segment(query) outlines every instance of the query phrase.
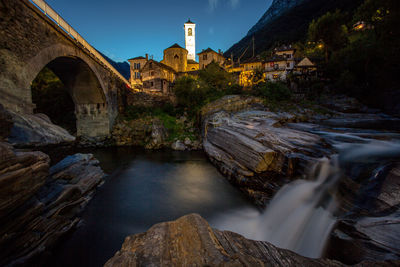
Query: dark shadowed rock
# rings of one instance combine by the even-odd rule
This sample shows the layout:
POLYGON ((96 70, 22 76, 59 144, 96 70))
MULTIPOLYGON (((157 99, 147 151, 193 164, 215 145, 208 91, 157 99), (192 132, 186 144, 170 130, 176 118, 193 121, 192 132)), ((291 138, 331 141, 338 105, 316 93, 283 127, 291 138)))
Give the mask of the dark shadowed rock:
POLYGON ((200 216, 195 214, 191 214, 180 218, 176 221, 161 223, 153 226, 147 232, 127 237, 120 250, 105 265, 106 267, 117 266, 286 266, 344 266, 340 263, 335 261, 318 259, 318 260, 307 258, 290 251, 278 248, 266 242, 249 240, 238 234, 227 231, 221 231, 211 228, 207 222, 200 216))
POLYGON ((104 173, 98 165, 98 161, 91 155, 78 154, 68 157, 49 169, 49 158, 46 154, 39 152, 16 152, 10 145, 0 142, 0 265, 10 264, 14 265, 24 263, 54 245, 61 235, 67 232, 80 221, 79 215, 92 197, 97 186, 103 181, 104 173))
POLYGON ((10 135, 12 126, 13 125, 12 118, 11 114, 6 110, 4 108, 0 103, 0 141, 4 140, 10 135))

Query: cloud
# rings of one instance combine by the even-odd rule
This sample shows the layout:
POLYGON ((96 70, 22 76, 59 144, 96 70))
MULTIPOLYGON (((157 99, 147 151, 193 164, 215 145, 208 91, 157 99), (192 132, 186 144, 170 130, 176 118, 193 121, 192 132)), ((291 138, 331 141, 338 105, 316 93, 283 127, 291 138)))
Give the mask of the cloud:
POLYGON ((240 0, 230 0, 231 5, 233 9, 237 8, 240 3, 240 0))
POLYGON ((218 4, 219 0, 208 0, 209 4, 209 7, 210 11, 214 11, 216 8, 218 4))
POLYGON ((228 2, 229 5, 234 9, 238 7, 240 3, 240 0, 208 0, 209 11, 213 12, 218 6, 220 2, 228 2))

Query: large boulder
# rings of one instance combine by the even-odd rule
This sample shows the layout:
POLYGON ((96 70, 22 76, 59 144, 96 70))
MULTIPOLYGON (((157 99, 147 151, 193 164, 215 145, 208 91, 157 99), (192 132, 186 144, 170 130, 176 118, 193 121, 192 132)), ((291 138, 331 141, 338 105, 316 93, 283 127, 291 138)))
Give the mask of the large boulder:
POLYGON ((41 146, 63 144, 67 143, 71 143, 75 141, 75 137, 69 134, 68 131, 52 123, 48 117, 44 114, 22 114, 10 112, 13 122, 13 126, 8 141, 15 146, 22 147, 28 147, 41 146))
POLYGON ((168 135, 168 132, 161 120, 160 121, 158 118, 154 119, 153 120, 153 121, 151 129, 151 137, 150 141, 145 145, 146 149, 159 149, 165 146, 168 135))
POLYGON ((249 240, 238 234, 227 231, 221 231, 211 228, 207 222, 200 215, 192 214, 180 218, 176 221, 160 223, 150 228, 147 232, 127 237, 120 250, 105 265, 106 267, 119 266, 286 266, 343 266, 343 264, 332 260, 314 259, 307 258, 290 251, 284 249, 280 249, 266 242, 249 240))
POLYGON ((8 144, 0 143, 0 248, 0 265, 14 265, 25 263, 30 259, 54 245, 59 238, 77 224, 80 220, 79 215, 93 195, 97 186, 101 184, 105 175, 98 165, 98 161, 90 154, 78 154, 66 158, 51 168, 49 166, 49 158, 46 154, 39 152, 17 152, 8 144))
MULTIPOLYGON (((372 181, 368 181, 353 187, 347 194, 353 195, 352 207, 347 204, 347 213, 343 217, 339 219, 337 224, 331 235, 331 241, 327 251, 327 257, 338 259, 348 264, 352 264, 367 260, 371 261, 392 259, 395 260, 400 259, 400 170, 400 163, 399 163, 380 168, 382 174, 377 173, 372 181)), ((349 188, 347 184, 339 186, 349 188)))
POLYGON ((283 126, 284 122, 288 122, 296 120, 295 116, 285 113, 275 113, 262 110, 253 109, 232 113, 220 111, 211 115, 209 114, 203 123, 203 143, 204 149, 210 159, 232 183, 236 185, 260 205, 264 205, 277 190, 281 186, 288 181, 285 177, 292 177, 300 174, 309 163, 330 153, 328 146, 320 136, 303 131, 283 126))

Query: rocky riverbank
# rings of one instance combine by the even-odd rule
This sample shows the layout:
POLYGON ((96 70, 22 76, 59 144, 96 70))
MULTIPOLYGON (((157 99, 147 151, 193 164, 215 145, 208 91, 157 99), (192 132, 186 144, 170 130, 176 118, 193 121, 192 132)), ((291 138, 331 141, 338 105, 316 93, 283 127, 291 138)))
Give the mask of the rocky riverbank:
POLYGON ((10 264, 14 265, 28 262, 55 244, 60 237, 79 223, 81 212, 93 196, 97 186, 101 184, 105 175, 98 165, 98 161, 90 154, 77 154, 66 158, 50 168, 50 158, 42 152, 24 152, 16 150, 10 145, 6 143, 0 143, 0 237, 0 265, 10 264))
POLYGON ((191 121, 184 116, 177 119, 172 117, 168 119, 173 120, 171 127, 173 129, 168 129, 163 121, 157 117, 147 116, 147 117, 130 120, 121 120, 113 127, 112 135, 113 143, 117 146, 141 146, 147 149, 152 150, 167 148, 180 151, 191 150, 198 150, 202 149, 201 137, 191 121), (177 128, 181 130, 178 134, 174 132, 177 128))
MULTIPOLYGON (((346 144, 384 142, 371 149, 379 149, 391 140, 400 140, 399 130, 400 120, 377 112, 371 113, 367 108, 360 106, 357 113, 342 113, 357 111, 338 101, 336 110, 332 109, 323 114, 305 109, 289 113, 285 112, 272 112, 267 108, 247 98, 236 96, 228 96, 206 107, 203 118, 203 127, 204 149, 210 159, 228 179, 254 201, 257 205, 265 206, 273 195, 285 184, 295 179, 302 178, 308 168, 319 159, 337 153, 337 149, 346 144)), ((398 200, 398 165, 400 159, 394 154, 388 165, 386 160, 377 165, 365 164, 357 169, 348 171, 347 176, 341 180, 338 190, 338 197, 340 204, 339 220, 333 232, 327 256, 351 264, 359 263, 364 260, 372 261, 390 259, 400 259, 400 245, 397 241, 400 237, 399 205, 398 200), (372 173, 370 177, 364 177, 368 170, 372 173)))
POLYGON ((117 266, 344 266, 341 263, 330 260, 317 260, 306 258, 287 250, 277 248, 266 242, 249 240, 238 234, 227 231, 221 231, 211 228, 207 222, 201 217, 195 214, 191 214, 172 222, 166 222, 155 225, 144 233, 127 237, 121 249, 105 265, 106 267, 117 266))

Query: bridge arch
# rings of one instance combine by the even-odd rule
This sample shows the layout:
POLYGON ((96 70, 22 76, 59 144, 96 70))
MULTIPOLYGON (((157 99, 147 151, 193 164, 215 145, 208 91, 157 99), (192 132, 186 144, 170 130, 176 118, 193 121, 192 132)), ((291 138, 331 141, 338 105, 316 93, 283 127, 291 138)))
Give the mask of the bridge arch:
POLYGON ((103 82, 104 78, 99 73, 85 54, 78 49, 60 44, 57 44, 44 49, 27 63, 24 78, 22 87, 31 89, 32 82, 41 71, 46 67, 52 71, 63 83, 75 105, 75 112, 77 136, 90 137, 101 137, 109 135, 110 131, 110 126, 108 110, 109 108, 107 90, 103 82))

